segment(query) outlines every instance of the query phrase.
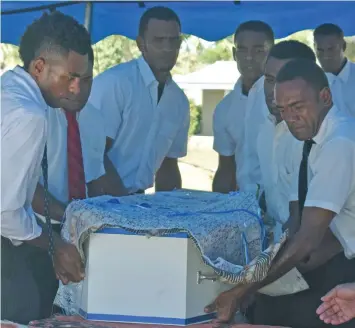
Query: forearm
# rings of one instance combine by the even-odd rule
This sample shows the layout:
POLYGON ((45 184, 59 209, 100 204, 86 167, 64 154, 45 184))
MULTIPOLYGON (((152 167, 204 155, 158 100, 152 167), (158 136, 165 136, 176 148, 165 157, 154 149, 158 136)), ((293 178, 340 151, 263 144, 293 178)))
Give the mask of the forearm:
MULTIPOLYGON (((49 193, 49 210, 51 218, 52 219, 56 221, 61 222, 63 218, 65 211, 66 205, 63 203, 57 200, 54 196, 49 193)), ((39 214, 44 216, 45 215, 44 206, 44 187, 40 184, 38 182, 32 203, 32 206, 35 212, 39 214)))
POLYGON ((213 180, 212 187, 212 191, 215 192, 224 193, 228 193, 234 191, 236 191, 237 187, 235 175, 235 171, 229 173, 220 169, 217 169, 216 173, 213 180))
POLYGON ((283 226, 283 230, 284 232, 287 228, 289 232, 289 237, 293 236, 299 229, 300 225, 300 218, 298 206, 298 201, 291 201, 289 207, 290 216, 288 220, 283 226))
POLYGON ((162 191, 170 191, 176 189, 181 189, 182 185, 182 181, 180 171, 177 163, 176 161, 176 165, 170 165, 167 167, 162 166, 158 171, 156 175, 155 182, 155 189, 157 192, 162 191))
MULTIPOLYGON (((117 171, 109 158, 107 154, 105 154, 104 157, 104 164, 106 173, 105 176, 99 179, 99 184, 101 185, 100 189, 104 188, 104 193, 109 195, 118 197, 119 196, 124 196, 128 195, 128 192, 123 183, 117 171)), ((96 187, 96 192, 97 190, 97 185, 96 187)))
POLYGON ((311 253, 309 258, 306 262, 302 262, 297 268, 302 272, 306 272, 317 268, 321 266, 338 254, 343 251, 343 247, 337 239, 333 234, 330 229, 328 229, 324 238, 321 244, 317 249, 317 250, 311 253))
MULTIPOLYGON (((43 227, 45 226, 43 224, 42 234, 36 238, 35 238, 31 240, 26 240, 25 243, 42 249, 48 251, 49 247, 49 237, 47 227, 43 227)), ((61 245, 63 242, 59 235, 56 232, 52 231, 54 246, 55 249, 56 245, 61 245)))

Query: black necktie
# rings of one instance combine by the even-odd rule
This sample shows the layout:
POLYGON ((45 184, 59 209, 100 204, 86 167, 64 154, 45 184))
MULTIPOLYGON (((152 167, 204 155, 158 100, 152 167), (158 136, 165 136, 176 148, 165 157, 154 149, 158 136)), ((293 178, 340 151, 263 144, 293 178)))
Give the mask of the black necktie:
POLYGON ((304 143, 303 149, 303 153, 299 172, 298 189, 299 207, 300 217, 302 217, 302 214, 305 202, 308 189, 308 178, 307 174, 308 168, 308 159, 312 146, 315 142, 312 140, 306 140, 304 143))
POLYGON ((44 215, 46 220, 46 224, 48 231, 49 245, 48 252, 53 262, 54 252, 54 242, 52 228, 49 210, 49 201, 48 180, 48 170, 47 149, 47 145, 46 145, 44 150, 44 154, 42 160, 42 167, 44 194, 44 215))
POLYGON ((160 100, 163 93, 164 87, 165 86, 164 83, 159 83, 158 86, 158 99, 157 103, 159 103, 160 100))

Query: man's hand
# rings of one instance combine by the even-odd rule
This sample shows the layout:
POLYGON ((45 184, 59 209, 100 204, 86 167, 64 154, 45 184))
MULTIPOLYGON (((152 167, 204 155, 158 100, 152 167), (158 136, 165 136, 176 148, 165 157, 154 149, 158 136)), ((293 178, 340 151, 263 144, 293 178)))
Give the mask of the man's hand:
POLYGON ((325 322, 326 324, 339 325, 349 321, 355 318, 355 283, 351 283, 337 286, 321 299, 323 302, 316 312, 319 316, 321 320, 325 322))
POLYGON ((56 274, 57 278, 62 281, 62 283, 66 285, 70 282, 79 282, 84 279, 85 275, 80 255, 77 249, 74 245, 61 241, 55 245, 54 263, 54 267, 56 274))
POLYGON ((217 312, 217 318, 213 321, 217 325, 228 323, 232 323, 236 313, 239 309, 241 304, 245 298, 249 295, 248 290, 246 286, 237 286, 232 289, 228 291, 223 292, 217 297, 213 303, 205 307, 205 313, 210 313, 217 312))

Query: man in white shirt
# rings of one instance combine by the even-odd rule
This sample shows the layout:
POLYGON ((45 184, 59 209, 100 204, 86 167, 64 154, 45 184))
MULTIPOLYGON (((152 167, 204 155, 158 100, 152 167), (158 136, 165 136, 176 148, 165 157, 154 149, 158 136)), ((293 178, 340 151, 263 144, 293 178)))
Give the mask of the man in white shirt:
MULTIPOLYGON (((81 185, 82 193, 74 198, 86 198, 87 195, 92 196, 98 196, 106 193, 104 178, 105 172, 104 163, 104 159, 106 136, 104 128, 104 124, 101 112, 87 102, 91 90, 94 58, 93 50, 91 48, 88 54, 89 63, 88 70, 81 79, 80 89, 77 96, 77 108, 72 108, 71 112, 64 109, 52 109, 47 111, 48 132, 47 147, 49 185, 50 209, 51 217, 54 223, 59 223, 62 221, 66 206, 70 201, 73 193, 72 189, 78 187, 77 184, 81 185), (79 181, 72 181, 72 175, 75 174, 75 169, 79 169, 81 177, 79 181), (80 139, 76 141, 75 136, 72 131, 80 135, 80 139), (80 158, 76 160, 75 159, 79 154, 80 158)), ((33 208, 36 213, 42 216, 44 215, 44 199, 43 176, 41 176, 40 182, 37 186, 33 202, 33 208)), ((58 230, 59 226, 54 226, 58 230)))
POLYGON ((292 178, 294 174, 298 175, 299 167, 302 156, 302 143, 292 136, 288 128, 285 121, 282 120, 280 113, 276 106, 274 98, 274 90, 276 77, 281 68, 288 62, 293 59, 302 58, 311 60, 316 62, 316 58, 313 50, 303 43, 291 40, 278 43, 270 50, 265 66, 264 77, 264 88, 265 100, 270 113, 267 119, 261 127, 258 137, 257 146, 257 151, 261 170, 262 182, 265 194, 267 215, 275 224, 273 230, 274 240, 277 241, 281 238, 283 224, 289 219, 289 202, 292 178))
POLYGON ((89 100, 94 106, 102 111, 105 121, 107 137, 107 152, 124 185, 122 194, 142 192, 153 185, 155 180, 156 191, 166 191, 181 187, 181 177, 178 165, 178 158, 186 156, 189 124, 189 101, 183 92, 172 79, 170 72, 176 63, 181 43, 181 29, 179 17, 170 9, 163 7, 153 7, 145 12, 140 21, 137 44, 142 54, 140 58, 116 66, 104 72, 95 78, 89 100))
POLYGON ((88 53, 91 48, 91 41, 86 29, 71 17, 57 12, 45 14, 29 26, 22 37, 19 50, 24 66, 7 72, 2 76, 1 97, 1 132, 2 136, 1 179, 1 318, 25 324, 32 320, 44 318, 51 315, 53 302, 58 284, 56 277, 66 284, 71 281, 77 282, 85 278, 80 256, 75 246, 62 241, 60 236, 36 219, 31 206, 33 197, 40 175, 42 158, 44 171, 47 163, 44 157, 48 131, 46 112, 55 108, 65 108, 69 111, 75 111, 79 100, 77 96, 89 64, 88 53))
POLYGON ((334 99, 334 101, 338 108, 342 107, 343 110, 348 114, 355 117, 355 95, 354 91, 355 87, 355 64, 345 57, 346 43, 342 29, 338 25, 327 23, 319 26, 314 31, 314 49, 315 47, 317 57, 322 67, 327 74, 330 84, 334 99))
MULTIPOLYGON (((310 287, 308 290, 296 294, 276 297, 265 297, 269 302, 263 302, 263 308, 254 308, 254 323, 262 322, 271 325, 278 325, 296 328, 324 328, 328 326, 319 319, 316 313, 321 297, 328 291, 340 283, 352 282, 355 275, 355 234, 354 229, 355 211, 355 120, 342 116, 341 112, 333 105, 327 77, 320 67, 311 60, 297 59, 285 64, 276 77, 275 95, 276 105, 292 134, 299 140, 304 141, 303 155, 298 179, 291 200, 298 200, 301 215, 292 216, 299 222, 299 228, 280 251, 266 277, 262 282, 238 286, 220 295, 213 304, 206 309, 207 313, 217 309, 219 323, 230 320, 242 300, 281 277, 296 266, 308 261, 312 261, 312 254, 328 247, 327 257, 322 264, 305 273, 304 277, 310 287), (344 252, 339 253, 337 246, 324 243, 329 226, 342 245, 344 252)), ((340 327, 354 327, 354 319, 340 327)))
POLYGON ((270 26, 263 22, 259 21, 248 21, 240 25, 237 29, 234 35, 233 57, 237 63, 238 69, 241 75, 238 80, 234 88, 218 105, 214 113, 213 123, 214 137, 214 149, 219 155, 219 164, 213 182, 213 191, 217 192, 228 193, 246 185, 241 174, 241 168, 246 159, 242 152, 244 141, 244 129, 245 125, 253 125, 254 121, 253 116, 246 113, 250 110, 250 103, 254 104, 254 99, 249 99, 249 93, 252 88, 258 88, 255 82, 259 80, 263 73, 263 66, 268 53, 274 42, 274 35, 270 26))

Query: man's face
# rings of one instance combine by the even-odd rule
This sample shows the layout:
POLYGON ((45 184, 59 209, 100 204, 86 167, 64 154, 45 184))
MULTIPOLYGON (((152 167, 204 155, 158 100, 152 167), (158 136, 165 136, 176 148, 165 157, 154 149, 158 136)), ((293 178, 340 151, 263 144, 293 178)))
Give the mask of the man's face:
POLYGON ((238 33, 235 39, 235 48, 233 48, 233 56, 237 63, 238 69, 242 77, 247 79, 254 80, 258 79, 263 74, 264 64, 269 51, 272 45, 265 34, 261 32, 247 31, 243 31, 238 33))
POLYGON ((60 108, 72 112, 80 111, 86 104, 91 90, 93 74, 93 63, 88 60, 88 55, 81 55, 75 52, 70 51, 67 56, 54 56, 47 60, 42 69, 37 76, 37 80, 42 93, 48 105, 54 108, 60 108))
POLYGON ((275 90, 275 99, 277 107, 280 112, 282 119, 286 122, 291 133, 299 140, 307 140, 313 138, 317 133, 325 114, 324 113, 327 108, 326 104, 331 104, 331 95, 329 89, 325 88, 319 93, 316 92, 314 88, 301 78, 280 83, 276 83, 275 90))
POLYGON ((137 44, 145 59, 152 69, 161 72, 170 72, 175 65, 178 57, 181 44, 180 26, 175 20, 168 21, 155 19, 150 19, 144 34, 145 37, 139 36, 137 40, 137 44))
POLYGON ((281 68, 288 62, 292 59, 278 59, 274 57, 269 57, 265 65, 265 69, 264 74, 265 77, 264 82, 264 88, 265 100, 268 107, 270 113, 276 118, 277 122, 279 122, 282 120, 280 112, 276 106, 275 99, 275 94, 274 90, 276 81, 276 77, 281 68))
POLYGON ((325 72, 335 73, 339 72, 344 61, 345 41, 341 38, 335 35, 319 35, 315 37, 314 44, 314 49, 315 47, 317 57, 322 67, 325 72))

